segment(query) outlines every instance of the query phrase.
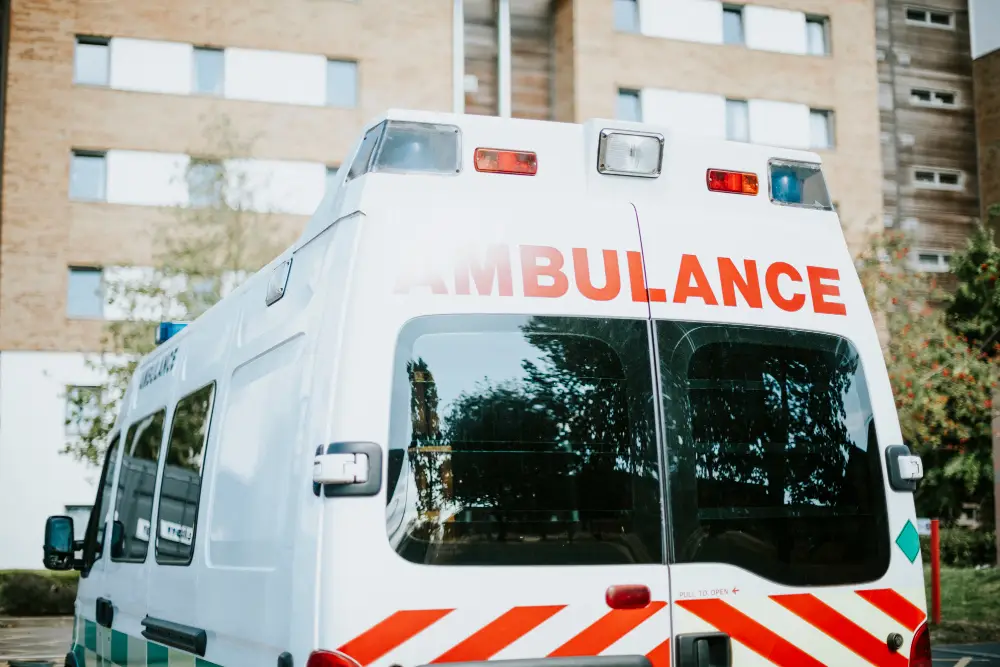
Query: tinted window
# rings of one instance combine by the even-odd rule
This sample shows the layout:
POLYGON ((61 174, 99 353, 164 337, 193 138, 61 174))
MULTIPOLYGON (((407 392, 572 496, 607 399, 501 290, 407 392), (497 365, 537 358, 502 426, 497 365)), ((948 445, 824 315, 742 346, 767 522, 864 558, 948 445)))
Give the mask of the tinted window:
POLYGON ((103 550, 105 527, 112 494, 120 441, 116 434, 106 452, 101 480, 94 506, 95 510, 91 512, 87 527, 87 534, 84 551, 85 573, 100 557, 103 550))
POLYGON ((662 562, 662 535, 647 326, 643 321, 590 319, 464 316, 420 319, 410 323, 402 333, 396 359, 390 442, 387 521, 390 541, 402 557, 417 563, 444 565, 552 565, 662 562))
POLYGON ((657 328, 662 369, 665 442, 669 443, 671 503, 675 558, 677 562, 719 562, 737 565, 774 581, 790 585, 831 585, 870 581, 882 575, 888 567, 888 533, 881 466, 864 375, 855 349, 846 341, 836 336, 729 326, 659 322, 657 328))
POLYGON ((156 538, 156 559, 158 563, 173 564, 188 564, 191 560, 196 529, 206 442, 208 433, 214 388, 213 384, 200 389, 181 400, 175 409, 166 454, 166 461, 161 485, 157 516, 159 528, 156 538))
POLYGON ((162 410, 132 425, 128 431, 119 482, 115 513, 116 521, 120 522, 121 540, 113 543, 112 560, 120 561, 143 562, 147 554, 151 532, 151 518, 158 459, 163 433, 165 414, 162 410))

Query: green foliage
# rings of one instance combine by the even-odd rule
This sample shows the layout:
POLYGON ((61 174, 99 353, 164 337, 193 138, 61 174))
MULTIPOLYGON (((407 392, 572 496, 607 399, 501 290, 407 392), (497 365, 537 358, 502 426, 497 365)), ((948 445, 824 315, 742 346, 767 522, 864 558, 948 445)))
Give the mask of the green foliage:
MULTIPOLYGON (((978 225, 968 241, 966 250, 953 258, 951 269, 960 282, 948 306, 947 313, 948 322, 952 329, 995 358, 1000 352, 1000 281, 1000 250, 994 240, 993 233, 988 226, 978 225)), ((1000 221, 1000 205, 990 206, 991 218, 1000 221)))
POLYGON ((873 311, 888 335, 884 350, 904 441, 924 459, 925 476, 916 495, 919 514, 948 521, 957 518, 963 503, 978 503, 981 517, 990 525, 993 520, 993 481, 991 427, 993 390, 997 373, 984 352, 952 329, 942 306, 951 298, 937 284, 934 276, 912 270, 907 265, 908 245, 905 236, 887 233, 877 238, 860 260, 859 272, 873 311))
POLYGON ((127 386, 141 358, 154 350, 155 324, 162 319, 190 321, 201 315, 279 252, 269 235, 270 216, 259 212, 266 205, 260 198, 266 182, 254 178, 234 158, 252 154, 252 141, 243 140, 234 130, 224 116, 207 127, 206 134, 213 148, 211 157, 192 159, 179 178, 187 184, 189 205, 169 208, 176 222, 158 230, 153 245, 158 251, 151 268, 123 270, 114 281, 105 280, 106 298, 125 317, 106 323, 103 353, 88 363, 102 381, 95 391, 69 392, 67 423, 72 433, 62 452, 99 466, 127 386))
MULTIPOLYGON (((996 641, 1000 634, 1000 568, 985 568, 981 569, 941 567, 941 624, 931 626, 932 645, 951 643, 958 644, 996 641)), ((925 562, 924 575, 927 609, 931 611, 931 579, 929 565, 925 562)))
POLYGON ((77 591, 78 572, 60 572, 56 573, 29 571, 0 571, 0 613, 13 616, 35 616, 72 615, 77 591))
MULTIPOLYGON (((940 529, 940 555, 942 565, 958 567, 972 567, 984 565, 992 565, 996 563, 996 535, 994 531, 974 530, 958 527, 940 529)), ((923 562, 928 565, 931 561, 930 536, 921 536, 920 539, 923 562)))

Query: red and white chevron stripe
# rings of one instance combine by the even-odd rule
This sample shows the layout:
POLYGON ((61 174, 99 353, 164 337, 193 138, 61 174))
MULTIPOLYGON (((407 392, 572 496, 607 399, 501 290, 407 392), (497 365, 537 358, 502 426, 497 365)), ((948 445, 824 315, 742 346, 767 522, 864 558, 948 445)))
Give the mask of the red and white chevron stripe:
POLYGON ((907 667, 913 634, 927 617, 914 595, 907 596, 890 588, 845 591, 687 600, 677 601, 672 608, 665 601, 654 601, 642 609, 612 610, 570 605, 518 606, 497 614, 484 608, 398 610, 337 648, 363 667, 430 664, 539 657, 615 655, 646 655, 655 667, 669 667, 671 610, 675 632, 724 632, 732 638, 735 666, 774 665, 781 667, 818 667, 822 665, 874 665, 878 667, 907 667), (885 640, 893 632, 901 633, 906 643, 896 652, 890 650, 885 640))

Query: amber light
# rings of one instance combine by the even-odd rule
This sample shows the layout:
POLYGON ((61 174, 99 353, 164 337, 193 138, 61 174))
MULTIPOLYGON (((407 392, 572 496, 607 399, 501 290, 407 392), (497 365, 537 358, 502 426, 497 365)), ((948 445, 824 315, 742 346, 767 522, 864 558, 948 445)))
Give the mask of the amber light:
POLYGON ((535 175, 537 171, 537 156, 535 152, 482 148, 476 148, 474 156, 475 169, 480 172, 527 175, 535 175))
POLYGON ((651 598, 651 594, 649 588, 644 585, 613 585, 608 588, 606 592, 606 604, 613 609, 633 609, 644 608, 650 604, 651 598))
POLYGON ((707 173, 708 190, 715 192, 724 192, 749 195, 757 195, 759 191, 759 183, 757 175, 753 173, 739 172, 714 169, 709 169, 707 173))

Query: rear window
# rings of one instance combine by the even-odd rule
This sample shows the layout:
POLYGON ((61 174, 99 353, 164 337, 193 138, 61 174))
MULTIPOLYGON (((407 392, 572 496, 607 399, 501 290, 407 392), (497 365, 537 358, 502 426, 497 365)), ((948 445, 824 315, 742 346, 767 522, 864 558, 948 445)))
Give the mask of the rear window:
POLYGON ((757 328, 670 322, 656 323, 661 376, 665 443, 669 443, 671 513, 675 563, 729 563, 787 585, 830 585, 871 581, 884 574, 889 565, 889 539, 882 471, 866 383, 857 352, 848 341, 835 336, 757 328))
POLYGON ((663 563, 663 535, 652 395, 648 327, 645 321, 595 319, 488 316, 446 316, 415 319, 403 329, 397 351, 390 440, 387 521, 390 542, 401 556, 415 563, 442 565, 547 565, 663 563))

